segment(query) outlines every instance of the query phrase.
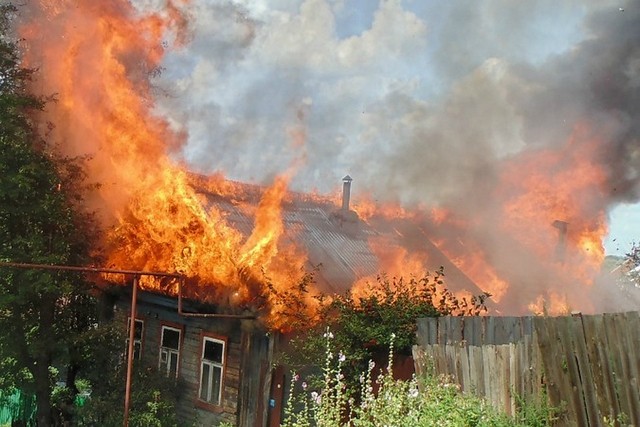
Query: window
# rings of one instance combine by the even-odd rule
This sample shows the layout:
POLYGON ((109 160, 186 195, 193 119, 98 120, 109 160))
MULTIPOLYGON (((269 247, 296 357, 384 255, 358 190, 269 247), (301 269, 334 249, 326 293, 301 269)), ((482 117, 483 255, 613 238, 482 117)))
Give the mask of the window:
POLYGON ((167 377, 172 377, 176 378, 178 374, 178 369, 180 350, 180 342, 181 330, 179 329, 167 326, 162 326, 160 349, 159 370, 164 373, 167 377))
MULTIPOLYGON (((140 360, 142 355, 142 342, 144 330, 144 321, 139 319, 135 319, 134 341, 133 360, 140 360)), ((129 344, 130 318, 128 318, 127 331, 126 347, 125 354, 127 354, 129 344)))
POLYGON ((200 384, 199 399, 203 401, 217 406, 221 405, 222 381, 224 372, 225 342, 221 340, 208 337, 203 337, 200 378, 200 384))

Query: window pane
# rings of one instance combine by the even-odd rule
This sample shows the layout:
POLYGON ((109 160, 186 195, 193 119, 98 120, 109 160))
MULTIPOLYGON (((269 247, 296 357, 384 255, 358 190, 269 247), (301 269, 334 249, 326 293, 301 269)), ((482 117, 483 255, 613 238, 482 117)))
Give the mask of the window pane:
POLYGON ((170 353, 169 356, 169 375, 170 377, 174 377, 177 375, 178 355, 177 353, 170 353))
POLYGON ((223 354, 224 348, 224 344, 221 342, 205 340, 205 345, 203 358, 207 360, 214 361, 212 362, 222 363, 223 354))
POLYGON ((170 348, 175 350, 179 350, 180 332, 176 330, 165 328, 163 328, 162 343, 162 347, 170 348))
POLYGON ((217 405, 220 405, 221 384, 221 380, 222 368, 213 366, 212 390, 212 396, 211 402, 217 405))
POLYGON ((138 341, 134 341, 134 345, 133 358, 135 360, 140 360, 141 358, 141 343, 138 341))
POLYGON ((135 322, 135 327, 134 334, 135 340, 140 340, 142 339, 143 329, 143 325, 144 325, 143 321, 137 320, 135 322))
POLYGON ((209 389, 210 367, 207 363, 202 363, 200 387, 200 398, 205 401, 210 401, 209 389))
MULTIPOLYGON (((135 325, 134 336, 135 340, 141 340, 142 338, 144 325, 144 321, 136 319, 135 321, 135 325)), ((127 336, 129 335, 130 327, 130 323, 131 319, 129 318, 128 317, 127 326, 127 336)))

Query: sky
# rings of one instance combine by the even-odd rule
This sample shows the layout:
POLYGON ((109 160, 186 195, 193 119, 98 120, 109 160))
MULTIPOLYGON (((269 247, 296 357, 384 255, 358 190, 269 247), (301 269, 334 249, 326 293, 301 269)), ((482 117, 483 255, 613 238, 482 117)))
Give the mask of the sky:
MULTIPOLYGON (((619 0, 544 0, 521 2, 506 0, 452 0, 447 2, 427 0, 195 0, 182 6, 188 19, 186 43, 177 43, 183 38, 168 36, 162 74, 156 79, 157 113, 168 119, 175 130, 187 134, 185 145, 175 155, 199 173, 222 171, 231 179, 268 184, 277 174, 289 174, 292 190, 334 192, 345 174, 354 177, 354 190, 369 193, 376 200, 392 200, 408 205, 462 205, 471 211, 482 206, 481 196, 497 173, 496 164, 529 149, 562 147, 578 126, 588 122, 589 137, 604 141, 594 164, 607 178, 598 208, 604 207, 610 219, 610 234, 604 242, 607 254, 623 255, 640 236, 640 135, 637 115, 640 111, 640 2, 619 0)), ((136 0, 139 10, 164 10, 167 0, 136 0)))
POLYGON ((609 234, 604 242, 605 250, 607 255, 623 256, 630 252, 631 245, 640 243, 640 204, 623 204, 614 208, 610 214, 610 229, 609 234))

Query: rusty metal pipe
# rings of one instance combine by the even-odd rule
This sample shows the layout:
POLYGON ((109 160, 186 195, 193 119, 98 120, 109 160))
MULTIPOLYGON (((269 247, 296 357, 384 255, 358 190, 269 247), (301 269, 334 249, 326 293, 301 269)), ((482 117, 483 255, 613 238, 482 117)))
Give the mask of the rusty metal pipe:
POLYGON ((131 387, 133 367, 133 357, 135 334, 135 322, 137 311, 137 300, 138 276, 134 276, 132 287, 132 293, 131 308, 129 324, 129 336, 127 360, 127 368, 125 392, 124 413, 123 426, 128 427, 130 405, 131 387))
POLYGON ((91 272, 98 273, 127 274, 137 276, 154 276, 161 277, 182 278, 183 275, 176 273, 159 272, 116 269, 106 268, 86 267, 59 265, 23 263, 7 262, 0 262, 0 267, 8 267, 30 269, 60 270, 65 271, 91 272))

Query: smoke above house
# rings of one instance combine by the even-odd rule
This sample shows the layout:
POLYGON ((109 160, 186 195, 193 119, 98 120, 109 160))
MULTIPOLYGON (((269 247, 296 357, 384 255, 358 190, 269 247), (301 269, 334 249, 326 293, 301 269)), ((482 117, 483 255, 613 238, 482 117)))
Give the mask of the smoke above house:
POLYGON ((158 82, 167 95, 158 97, 158 109, 189 135, 183 153, 186 161, 203 172, 223 171, 234 179, 268 182, 273 175, 287 168, 296 151, 304 151, 307 161, 291 185, 304 189, 317 188, 326 192, 337 187, 346 170, 378 198, 414 203, 445 203, 475 194, 479 179, 491 178, 499 171, 502 161, 527 149, 562 146, 578 124, 589 128, 588 132, 606 140, 596 162, 607 172, 607 194, 612 201, 639 199, 636 113, 638 106, 638 6, 621 2, 525 2, 493 1, 477 4, 459 1, 421 6, 399 1, 380 1, 365 18, 359 29, 349 28, 349 7, 344 1, 310 0, 302 2, 194 2, 186 8, 190 41, 182 48, 168 51, 163 63, 165 70, 158 82), (289 131, 299 125, 308 129, 304 146, 292 147, 289 131))
MULTIPOLYGON (((237 248, 229 252, 208 251, 223 259, 235 257, 255 266, 278 257, 274 245, 282 228, 277 220, 244 243, 236 232, 220 226, 220 218, 197 207, 199 199, 188 190, 186 170, 271 186, 280 195, 283 181, 296 191, 337 192, 345 173, 354 178, 352 198, 355 211, 359 203, 396 204, 423 212, 418 219, 434 244, 477 284, 486 286, 504 306, 523 300, 535 310, 553 300, 558 311, 576 306, 597 309, 597 300, 585 292, 599 271, 609 210, 618 203, 640 200, 640 145, 637 119, 640 102, 640 8, 632 1, 511 2, 507 0, 432 2, 390 0, 353 2, 334 0, 213 1, 113 0, 109 1, 47 1, 29 3, 22 13, 21 32, 29 44, 25 62, 40 68, 46 77, 39 84, 43 93, 59 93, 60 104, 49 112, 57 136, 70 154, 91 154, 90 176, 103 185, 94 202, 105 210, 104 218, 124 235, 171 240, 169 236, 150 229, 160 222, 154 215, 166 208, 168 194, 184 197, 185 220, 237 248), (268 248, 268 258, 248 261, 258 249, 268 248), (168 189, 148 204, 140 202, 159 188, 168 189)), ((145 260, 141 267, 159 267, 160 259, 176 260, 178 248, 145 260)), ((239 278, 230 269, 220 276, 231 282, 239 278)), ((113 260, 136 259, 127 251, 113 260)), ((188 251, 194 258, 203 254, 194 246, 188 251)))

